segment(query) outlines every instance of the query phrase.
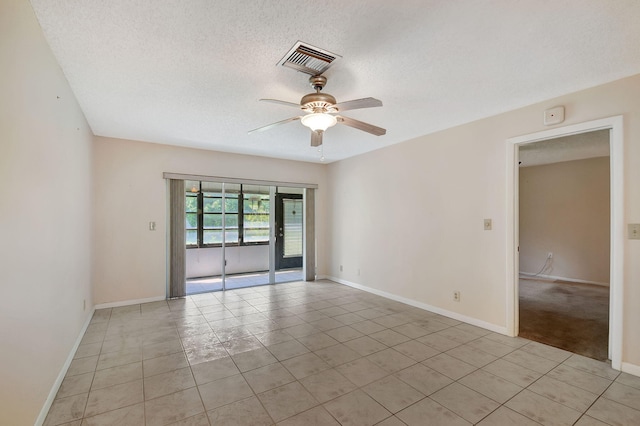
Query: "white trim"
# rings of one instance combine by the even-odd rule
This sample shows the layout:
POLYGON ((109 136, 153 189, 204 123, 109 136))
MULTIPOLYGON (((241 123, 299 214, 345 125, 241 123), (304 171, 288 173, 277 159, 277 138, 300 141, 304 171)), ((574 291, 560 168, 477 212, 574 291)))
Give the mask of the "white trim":
POLYGON ((522 271, 518 274, 528 277, 532 277, 530 278, 536 277, 544 280, 557 281, 555 280, 562 281, 571 282, 585 284, 589 284, 607 287, 609 287, 609 283, 605 282, 601 282, 585 280, 558 276, 546 275, 533 273, 523 272, 522 271))
POLYGON ((556 138, 592 132, 594 131, 612 129, 618 125, 622 125, 622 116, 614 116, 612 117, 605 118, 552 129, 514 137, 507 139, 507 142, 515 145, 532 143, 556 138))
POLYGON ((335 277, 328 277, 327 279, 361 290, 415 307, 460 321, 492 331, 501 334, 507 334, 507 330, 506 327, 501 327, 494 324, 483 321, 454 312, 450 311, 420 302, 384 291, 372 288, 335 277))
POLYGON ((127 306, 131 305, 148 303, 167 300, 165 296, 157 296, 155 297, 145 298, 141 299, 129 300, 115 302, 111 302, 95 305, 95 309, 103 309, 110 308, 127 306))
POLYGON ((513 253, 512 257, 507 259, 506 272, 507 279, 506 292, 506 323, 510 335, 515 336, 518 332, 518 279, 519 263, 517 247, 519 243, 518 214, 518 191, 517 184, 519 180, 518 155, 518 145, 566 136, 608 129, 610 130, 610 165, 611 211, 610 280, 609 355, 614 369, 620 370, 622 366, 623 320, 624 226, 624 196, 623 153, 624 149, 623 116, 619 115, 515 137, 506 140, 507 189, 506 197, 507 207, 507 229, 506 237, 507 253, 513 253))
MULTIPOLYGON (((166 192, 165 196, 166 201, 165 222, 165 297, 169 299, 170 293, 170 285, 171 263, 171 219, 171 213, 170 180, 166 178, 166 192)), ((186 266, 185 269, 186 272, 186 266)))
POLYGON ((91 309, 79 334, 60 372, 57 377, 41 410, 39 415, 35 421, 34 426, 39 426, 43 425, 45 420, 58 392, 72 361, 88 327, 95 311, 95 308, 91 309))
POLYGON ((276 193, 276 188, 273 186, 269 186, 269 257, 269 284, 276 282, 275 260, 276 256, 276 193))
POLYGON ((621 371, 632 375, 640 377, 640 366, 638 365, 633 364, 624 362, 622 362, 621 367, 621 371))
POLYGON ((610 280, 611 284, 610 317, 610 357, 612 361, 612 368, 621 369, 622 359, 624 320, 623 312, 624 308, 624 242, 625 238, 624 211, 624 149, 623 116, 611 117, 612 122, 610 135, 611 203, 611 217, 610 280))

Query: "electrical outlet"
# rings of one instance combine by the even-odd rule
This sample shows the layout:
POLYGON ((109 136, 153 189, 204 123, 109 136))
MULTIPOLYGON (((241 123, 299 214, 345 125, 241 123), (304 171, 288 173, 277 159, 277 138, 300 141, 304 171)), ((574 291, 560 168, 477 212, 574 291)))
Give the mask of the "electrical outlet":
POLYGON ((547 259, 552 259, 553 257, 553 252, 548 252, 547 257, 547 259))
POLYGON ((454 301, 459 302, 460 302, 461 295, 460 291, 454 291, 453 296, 454 301))

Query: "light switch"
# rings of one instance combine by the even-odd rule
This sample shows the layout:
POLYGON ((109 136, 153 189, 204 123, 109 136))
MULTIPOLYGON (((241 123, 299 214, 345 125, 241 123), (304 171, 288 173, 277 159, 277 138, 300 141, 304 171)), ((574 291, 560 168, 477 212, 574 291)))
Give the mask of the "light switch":
POLYGON ((628 238, 631 239, 640 239, 640 224, 628 224, 628 238))
POLYGON ((484 219, 484 230, 492 230, 492 219, 488 218, 489 219, 484 219))
POLYGON ((151 221, 150 223, 149 221, 149 230, 151 231, 155 231, 156 229, 156 223, 155 221, 151 221))

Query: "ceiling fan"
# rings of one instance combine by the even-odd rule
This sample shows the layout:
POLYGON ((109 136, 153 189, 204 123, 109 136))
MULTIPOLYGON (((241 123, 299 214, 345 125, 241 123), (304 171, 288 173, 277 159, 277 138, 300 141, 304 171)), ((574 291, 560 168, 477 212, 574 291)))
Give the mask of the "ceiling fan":
POLYGON ((290 118, 248 131, 249 134, 270 129, 276 126, 299 120, 305 126, 311 128, 311 146, 316 147, 322 144, 323 135, 327 128, 339 123, 379 136, 386 134, 386 129, 337 114, 343 111, 357 109, 383 106, 381 101, 370 97, 338 103, 332 95, 325 93, 319 93, 326 84, 327 78, 321 75, 309 77, 309 82, 316 92, 303 96, 299 104, 273 99, 260 99, 260 101, 270 102, 289 106, 301 109, 308 114, 290 118))

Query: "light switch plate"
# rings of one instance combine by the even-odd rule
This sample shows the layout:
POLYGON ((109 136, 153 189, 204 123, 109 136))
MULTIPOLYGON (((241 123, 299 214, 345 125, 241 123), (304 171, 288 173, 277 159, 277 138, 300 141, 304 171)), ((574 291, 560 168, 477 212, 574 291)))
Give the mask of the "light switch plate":
POLYGON ((492 228, 492 219, 488 218, 489 219, 484 219, 484 230, 491 230, 492 228))
POLYGON ((640 239, 640 224, 628 224, 628 238, 631 239, 640 239))

